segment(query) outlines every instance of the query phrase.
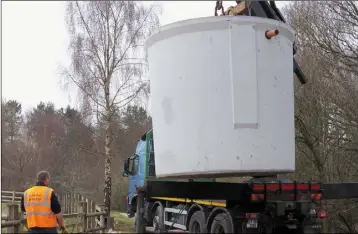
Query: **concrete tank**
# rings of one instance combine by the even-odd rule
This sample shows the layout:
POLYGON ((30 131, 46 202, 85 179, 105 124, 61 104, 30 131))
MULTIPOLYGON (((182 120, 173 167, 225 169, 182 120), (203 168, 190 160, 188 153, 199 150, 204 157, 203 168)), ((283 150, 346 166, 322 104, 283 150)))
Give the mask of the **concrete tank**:
POLYGON ((293 51, 294 31, 285 24, 278 21, 255 17, 235 16, 222 16, 220 17, 207 17, 183 21, 164 26, 154 33, 146 42, 149 66, 149 74, 151 85, 151 100, 156 168, 157 177, 214 177, 275 174, 295 171, 294 97, 293 82, 293 51), (266 30, 278 30, 280 34, 268 40, 265 36, 266 30))

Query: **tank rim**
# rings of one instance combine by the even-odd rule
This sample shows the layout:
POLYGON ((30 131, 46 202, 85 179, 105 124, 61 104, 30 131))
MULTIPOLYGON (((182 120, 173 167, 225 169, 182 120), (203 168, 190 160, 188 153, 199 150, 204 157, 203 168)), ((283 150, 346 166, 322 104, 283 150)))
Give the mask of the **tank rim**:
POLYGON ((217 29, 224 29, 228 26, 225 24, 218 24, 226 21, 235 23, 236 22, 244 25, 247 24, 252 24, 256 27, 263 27, 269 29, 264 26, 271 25, 273 27, 277 27, 280 31, 280 35, 284 35, 294 42, 295 36, 295 32, 292 27, 285 23, 277 20, 271 19, 252 16, 209 16, 207 17, 203 17, 191 19, 183 20, 168 24, 162 26, 155 30, 147 39, 145 43, 145 50, 146 50, 158 41, 162 40, 178 35, 185 33, 189 33, 197 31, 207 31, 217 29))

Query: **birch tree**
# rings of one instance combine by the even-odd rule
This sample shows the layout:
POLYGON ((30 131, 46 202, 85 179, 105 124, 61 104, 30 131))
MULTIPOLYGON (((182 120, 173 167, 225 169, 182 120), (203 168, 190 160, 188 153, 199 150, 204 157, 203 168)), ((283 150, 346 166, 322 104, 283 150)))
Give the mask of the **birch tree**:
POLYGON ((64 71, 65 77, 78 88, 82 108, 84 112, 99 119, 104 119, 105 130, 104 139, 105 170, 104 177, 105 182, 104 191, 104 202, 109 215, 111 200, 111 161, 112 157, 111 148, 114 134, 112 131, 111 124, 113 116, 120 111, 140 94, 148 90, 148 81, 144 79, 145 65, 143 47, 144 41, 159 24, 158 15, 161 9, 156 5, 144 6, 141 2, 129 1, 95 1, 77 2, 72 1, 67 4, 66 18, 70 37, 71 66, 64 71))

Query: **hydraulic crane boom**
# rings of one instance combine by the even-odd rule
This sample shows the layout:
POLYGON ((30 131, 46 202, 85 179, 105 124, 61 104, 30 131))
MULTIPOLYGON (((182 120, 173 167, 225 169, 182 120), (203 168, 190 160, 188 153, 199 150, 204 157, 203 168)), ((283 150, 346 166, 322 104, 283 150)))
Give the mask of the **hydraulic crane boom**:
MULTIPOLYGON (((222 4, 222 1, 217 1, 215 9, 215 15, 217 15, 217 11, 221 9, 222 15, 247 15, 273 19, 286 23, 284 18, 280 11, 277 7, 274 1, 236 1, 237 5, 234 7, 229 7, 227 11, 224 11, 222 4)), ((301 83, 301 84, 305 84, 307 81, 307 79, 297 63, 294 57, 297 50, 295 42, 293 48, 293 71, 301 83)))

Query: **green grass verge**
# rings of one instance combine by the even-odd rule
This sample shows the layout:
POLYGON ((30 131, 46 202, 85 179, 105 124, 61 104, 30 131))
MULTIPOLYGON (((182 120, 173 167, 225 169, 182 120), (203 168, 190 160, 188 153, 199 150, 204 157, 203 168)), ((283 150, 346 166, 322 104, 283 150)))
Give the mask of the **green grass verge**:
POLYGON ((115 231, 129 232, 133 232, 135 231, 134 224, 134 218, 128 218, 127 215, 117 211, 111 211, 111 217, 115 218, 114 219, 114 227, 115 231))

